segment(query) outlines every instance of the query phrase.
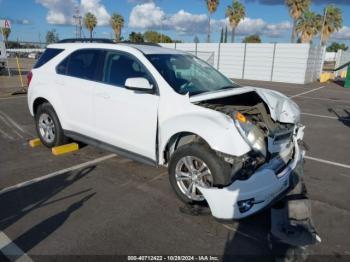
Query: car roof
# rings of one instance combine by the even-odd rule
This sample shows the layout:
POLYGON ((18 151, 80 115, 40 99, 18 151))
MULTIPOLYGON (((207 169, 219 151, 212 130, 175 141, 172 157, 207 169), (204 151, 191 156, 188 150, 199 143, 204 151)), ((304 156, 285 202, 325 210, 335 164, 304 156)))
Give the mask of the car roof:
POLYGON ((155 54, 186 54, 186 52, 174 49, 162 47, 161 46, 145 44, 129 43, 74 43, 56 43, 48 46, 48 48, 61 48, 65 49, 67 48, 72 49, 93 48, 101 48, 114 49, 118 50, 119 49, 115 47, 121 46, 125 46, 130 47, 139 51, 146 55, 155 54))

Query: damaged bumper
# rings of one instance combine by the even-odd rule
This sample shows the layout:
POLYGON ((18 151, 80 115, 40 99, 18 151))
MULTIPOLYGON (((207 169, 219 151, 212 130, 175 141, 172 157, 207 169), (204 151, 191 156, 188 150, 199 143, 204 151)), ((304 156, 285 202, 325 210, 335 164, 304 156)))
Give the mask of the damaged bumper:
POLYGON ((221 188, 207 188, 199 187, 206 200, 213 216, 219 219, 240 219, 251 215, 259 211, 273 202, 277 198, 282 197, 280 196, 290 188, 290 178, 296 168, 299 172, 303 172, 301 166, 304 158, 305 151, 300 148, 298 141, 302 140, 304 131, 304 127, 300 127, 297 132, 293 137, 294 149, 294 153, 293 157, 285 167, 280 172, 276 173, 273 162, 277 159, 272 159, 271 161, 260 168, 247 180, 237 180, 227 187, 221 188))

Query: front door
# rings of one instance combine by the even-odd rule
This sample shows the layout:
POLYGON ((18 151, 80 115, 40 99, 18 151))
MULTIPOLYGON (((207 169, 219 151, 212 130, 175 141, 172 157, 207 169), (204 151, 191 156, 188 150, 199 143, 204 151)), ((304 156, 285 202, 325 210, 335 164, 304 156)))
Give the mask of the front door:
POLYGON ((93 110, 94 114, 94 125, 97 133, 101 140, 106 143, 114 146, 122 151, 133 154, 147 162, 156 160, 157 115, 158 111, 159 95, 135 91, 124 88, 126 79, 134 77, 145 77, 155 88, 155 82, 143 65, 134 57, 124 52, 112 51, 106 52, 104 68, 102 75, 102 83, 94 89, 94 106, 93 110))

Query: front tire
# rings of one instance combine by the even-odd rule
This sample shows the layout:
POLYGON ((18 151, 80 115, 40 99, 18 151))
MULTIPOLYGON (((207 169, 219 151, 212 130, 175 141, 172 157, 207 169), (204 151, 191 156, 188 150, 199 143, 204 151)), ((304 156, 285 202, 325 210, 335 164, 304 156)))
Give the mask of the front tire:
POLYGON ((204 197, 197 186, 207 187, 220 186, 225 186, 231 183, 231 168, 229 164, 218 157, 214 151, 204 144, 192 143, 180 147, 172 155, 169 165, 169 178, 171 186, 180 200, 187 204, 199 204, 205 202, 204 197))
POLYGON ((42 103, 39 107, 35 116, 36 127, 37 133, 41 141, 46 147, 51 148, 57 146, 63 145, 63 144, 67 143, 67 139, 64 134, 61 125, 57 116, 51 104, 47 103, 42 103))

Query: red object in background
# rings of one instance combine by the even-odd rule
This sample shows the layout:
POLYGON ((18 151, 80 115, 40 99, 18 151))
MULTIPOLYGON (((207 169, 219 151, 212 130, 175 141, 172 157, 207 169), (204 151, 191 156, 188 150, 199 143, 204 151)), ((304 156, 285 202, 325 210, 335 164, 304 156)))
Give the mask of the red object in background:
POLYGON ((32 79, 33 75, 31 71, 27 74, 27 85, 29 86, 30 83, 32 79))

